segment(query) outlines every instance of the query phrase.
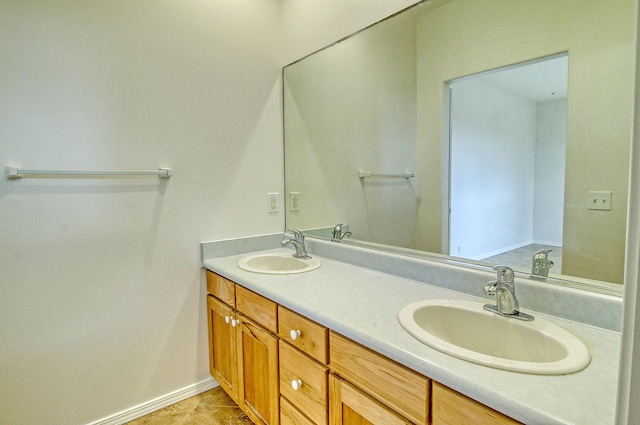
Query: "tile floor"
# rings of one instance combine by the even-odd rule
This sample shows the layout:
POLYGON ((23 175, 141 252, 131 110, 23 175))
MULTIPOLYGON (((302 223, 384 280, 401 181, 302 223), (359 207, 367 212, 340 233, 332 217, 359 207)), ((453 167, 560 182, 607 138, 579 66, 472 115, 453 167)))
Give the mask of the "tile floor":
POLYGON ((135 420, 127 423, 126 425, 205 425, 253 425, 250 420, 221 388, 218 387, 205 392, 135 420))

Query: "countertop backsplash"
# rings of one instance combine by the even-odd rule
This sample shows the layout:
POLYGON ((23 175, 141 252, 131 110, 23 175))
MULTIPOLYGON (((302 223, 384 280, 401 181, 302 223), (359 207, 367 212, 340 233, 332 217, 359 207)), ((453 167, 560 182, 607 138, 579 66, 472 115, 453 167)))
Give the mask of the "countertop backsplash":
MULTIPOLYGON (((393 275, 438 286, 473 296, 491 299, 485 295, 483 288, 488 281, 496 279, 493 271, 426 259, 320 239, 307 238, 305 242, 308 252, 323 257, 393 275)), ((621 330, 622 306, 622 298, 553 284, 516 277, 516 290, 521 309, 535 311, 617 332, 621 330)), ((284 238, 282 233, 201 243, 202 262, 211 259, 280 248, 280 241, 284 238)))

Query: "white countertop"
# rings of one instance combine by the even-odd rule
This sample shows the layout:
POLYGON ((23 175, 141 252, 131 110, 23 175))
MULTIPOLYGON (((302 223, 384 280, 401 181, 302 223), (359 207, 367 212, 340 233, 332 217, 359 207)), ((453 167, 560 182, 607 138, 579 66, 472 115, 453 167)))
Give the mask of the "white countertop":
MULTIPOLYGON (((558 424, 593 425, 614 424, 620 339, 619 333, 530 311, 521 305, 523 311, 542 317, 570 331, 584 342, 591 354, 591 363, 587 368, 574 374, 553 376, 534 375, 499 370, 464 361, 430 348, 409 335, 397 322, 397 313, 406 304, 420 300, 443 298, 492 302, 490 298, 479 298, 428 284, 317 256, 323 264, 319 269, 307 273, 287 275, 271 275, 248 272, 239 268, 236 262, 248 254, 203 260, 205 267, 378 352, 416 371, 528 425, 549 425, 558 424)), ((491 329, 487 329, 487 338, 492 338, 491 329)), ((290 252, 289 250, 277 249, 272 252, 290 252)))

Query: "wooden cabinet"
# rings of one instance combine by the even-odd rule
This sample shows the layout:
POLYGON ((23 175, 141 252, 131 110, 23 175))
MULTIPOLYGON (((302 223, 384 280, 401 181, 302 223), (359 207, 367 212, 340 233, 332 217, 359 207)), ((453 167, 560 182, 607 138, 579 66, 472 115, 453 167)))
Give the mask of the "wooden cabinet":
POLYGON ((315 425, 328 425, 328 329, 286 308, 278 306, 278 335, 281 339, 279 344, 280 366, 280 394, 287 404, 281 407, 281 417, 301 417, 305 419, 301 423, 309 423, 315 425))
POLYGON ((330 391, 330 424, 335 425, 411 425, 411 423, 390 409, 355 387, 346 381, 332 374, 329 379, 330 391))
POLYGON ((225 391, 235 402, 239 404, 238 383, 237 354, 237 338, 239 327, 239 321, 236 312, 229 306, 210 295, 207 297, 208 311, 209 347, 210 373, 225 391))
POLYGON ((238 347, 239 377, 238 383, 240 404, 247 415, 257 424, 277 425, 279 421, 278 365, 278 342, 275 336, 271 334, 245 317, 240 316, 241 323, 238 347))
POLYGON ((433 425, 523 425, 498 412, 421 375, 373 351, 354 342, 303 316, 212 272, 207 271, 209 345, 211 374, 256 425, 400 425, 404 424, 433 425))
POLYGON ((210 372, 220 385, 251 419, 255 424, 279 425, 278 341, 274 334, 277 330, 277 305, 271 301, 207 270, 208 306, 210 372))
POLYGON ((329 343, 330 351, 330 364, 332 373, 336 374, 350 382, 393 410, 404 417, 417 424, 427 425, 429 414, 430 384, 429 379, 405 367, 400 365, 373 351, 351 341, 331 330, 329 343))
POLYGON ((329 361, 328 338, 328 329, 299 314, 281 306, 278 306, 278 336, 282 339, 319 362, 326 365, 329 361))
POLYGON ((260 295, 246 289, 238 285, 236 287, 236 307, 239 312, 253 321, 271 333, 276 334, 278 330, 277 325, 277 304, 272 301, 265 298, 260 295))
POLYGON ((305 416, 297 409, 285 398, 281 396, 280 405, 280 425, 315 425, 310 419, 305 416))
POLYGON ((433 382, 432 416, 432 425, 456 425, 463 424, 486 425, 522 425, 521 423, 465 396, 439 383, 433 382))
POLYGON ((235 283, 208 270, 206 272, 207 288, 208 292, 226 304, 234 308, 236 304, 235 297, 235 283))
POLYGON ((328 367, 319 363, 285 342, 281 340, 279 345, 280 363, 280 395, 285 398, 316 425, 326 425, 328 421, 328 367))

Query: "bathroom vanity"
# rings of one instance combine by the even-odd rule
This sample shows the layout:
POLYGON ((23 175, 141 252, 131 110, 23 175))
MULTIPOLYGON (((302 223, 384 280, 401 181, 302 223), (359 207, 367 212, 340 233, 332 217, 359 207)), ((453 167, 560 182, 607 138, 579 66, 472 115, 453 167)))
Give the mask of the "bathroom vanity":
POLYGON ((256 424, 333 424, 340 425, 367 423, 386 425, 414 423, 424 425, 472 423, 480 425, 519 423, 383 356, 345 337, 239 285, 211 271, 207 271, 210 372, 226 391, 256 424))
MULTIPOLYGON (((435 350, 413 338, 398 324, 397 315, 402 306, 424 299, 479 300, 477 292, 468 293, 392 274, 318 255, 324 242, 315 242, 309 252, 322 263, 318 269, 306 273, 277 275, 255 273, 240 269, 237 263, 251 252, 251 246, 210 257, 203 246, 203 264, 206 269, 211 374, 256 424, 462 424, 613 424, 618 363, 619 333, 614 330, 579 323, 529 310, 533 314, 562 327, 582 340, 591 352, 591 364, 581 371, 565 375, 539 375, 511 372, 474 364, 435 350)), ((417 263, 426 261, 361 250, 360 257, 383 256, 373 260, 418 270, 417 263)), ((474 288, 491 279, 492 274, 447 266, 442 274, 468 273, 466 279, 474 288)), ((590 303, 601 301, 611 316, 615 316, 619 301, 610 297, 586 295, 590 303)), ((327 241, 325 248, 352 259, 354 251, 327 241)), ((527 283, 522 285, 521 307, 527 311, 527 283)), ((487 338, 500 338, 487 329, 487 338)), ((293 252, 279 248, 272 252, 293 252)), ((255 251, 263 250, 263 245, 257 245, 255 251)))

